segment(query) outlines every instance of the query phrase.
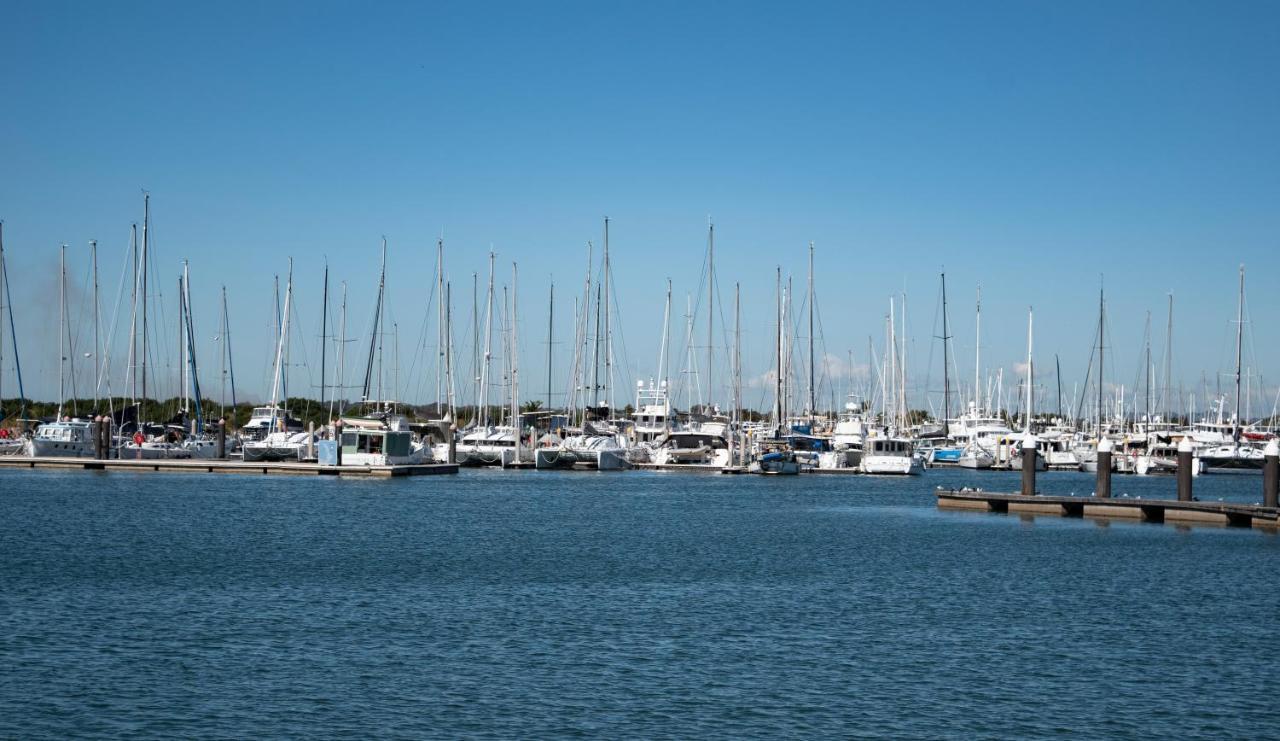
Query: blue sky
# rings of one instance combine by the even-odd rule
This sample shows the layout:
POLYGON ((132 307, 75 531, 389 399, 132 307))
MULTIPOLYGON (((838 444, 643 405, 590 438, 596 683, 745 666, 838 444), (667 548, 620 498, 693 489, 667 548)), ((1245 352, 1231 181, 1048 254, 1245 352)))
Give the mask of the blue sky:
MULTIPOLYGON (((1131 385, 1139 372, 1144 313, 1151 309, 1160 346, 1167 293, 1175 293, 1175 371, 1189 387, 1229 367, 1237 265, 1247 264, 1255 365, 1267 387, 1280 366, 1271 320, 1280 308, 1273 286, 1280 259, 1280 7, 1273 3, 404 4, 272 3, 207 5, 2 2, 5 42, 0 48, 0 205, 29 396, 57 396, 56 247, 70 244, 72 282, 84 284, 88 239, 99 239, 104 315, 111 315, 131 222, 141 220, 141 189, 151 191, 158 284, 169 302, 182 257, 190 259, 201 355, 215 357, 218 286, 228 284, 239 385, 246 396, 266 395, 271 344, 271 280, 294 257, 300 336, 314 365, 323 260, 349 285, 351 334, 367 334, 381 235, 390 245, 389 313, 400 326, 403 397, 435 383, 409 367, 432 277, 435 239, 444 232, 457 313, 470 316, 470 278, 496 250, 501 282, 519 262, 523 398, 545 395, 546 285, 556 280, 559 341, 567 339, 589 239, 599 242, 603 216, 611 217, 616 299, 628 359, 641 376, 656 373, 665 278, 673 278, 679 315, 687 292, 697 296, 708 214, 716 221, 720 302, 743 286, 745 375, 757 379, 771 367, 774 266, 804 282, 808 242, 816 243, 818 299, 827 354, 866 365, 868 336, 881 343, 889 296, 907 292, 913 386, 940 389, 941 351, 933 342, 939 271, 947 269, 960 374, 971 376, 974 289, 983 284, 985 364, 1011 375, 1024 356, 1026 306, 1035 305, 1037 368, 1059 354, 1065 386, 1082 381, 1093 334, 1099 274, 1107 276, 1114 383, 1131 385)), ((562 391, 569 349, 560 345, 554 388, 562 391)), ((459 356, 469 357, 469 328, 456 322, 459 356)), ((4 394, 13 394, 8 347, 4 394)))

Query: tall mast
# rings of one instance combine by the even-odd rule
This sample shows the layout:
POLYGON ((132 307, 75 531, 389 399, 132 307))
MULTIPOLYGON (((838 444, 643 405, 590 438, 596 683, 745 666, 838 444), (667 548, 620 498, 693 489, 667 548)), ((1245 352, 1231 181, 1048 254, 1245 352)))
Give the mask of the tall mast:
POLYGON ((1173 296, 1172 291, 1168 296, 1168 311, 1166 337, 1164 371, 1163 377, 1162 406, 1166 418, 1172 418, 1168 406, 1168 395, 1171 388, 1172 340, 1173 312, 1173 296))
POLYGON ((481 371, 480 392, 479 398, 481 421, 482 426, 489 427, 487 400, 488 376, 491 354, 493 299, 493 274, 495 253, 491 250, 489 254, 489 279, 486 303, 486 320, 484 346, 483 363, 481 371))
POLYGON ((287 327, 291 295, 292 277, 292 258, 290 258, 285 298, 282 312, 281 329, 277 342, 277 346, 273 377, 271 407, 271 421, 270 428, 272 432, 276 431, 283 373, 284 351, 286 340, 286 333, 285 328, 287 327))
POLYGON ((672 281, 668 277, 665 302, 662 339, 660 365, 662 376, 662 383, 664 392, 669 391, 669 354, 668 350, 672 294, 672 281))
MULTIPOLYGON (((12 293, 10 289, 7 271, 7 263, 4 256, 3 237, 3 221, 0 221, 0 313, 4 307, 3 297, 7 297, 10 303, 9 310, 9 318, 10 340, 12 344, 19 395, 20 413, 20 418, 26 418, 26 401, 16 337, 16 326, 11 305, 12 301, 12 293)), ((0 316, 0 322, 4 318, 0 316)))
POLYGON ((178 334, 179 361, 177 369, 177 396, 179 400, 179 411, 185 415, 189 409, 186 381, 186 345, 185 310, 186 312, 184 285, 184 276, 180 273, 177 283, 177 300, 179 312, 177 324, 178 334))
POLYGON ((515 461, 519 461, 521 457, 521 447, 522 427, 519 410, 518 359, 517 315, 518 311, 518 283, 517 264, 513 261, 512 268, 511 308, 507 313, 511 324, 510 339, 511 399, 510 403, 515 442, 515 461))
POLYGON ((808 391, 808 412, 811 424, 816 410, 815 386, 814 321, 814 244, 811 240, 809 247, 808 303, 808 322, 809 326, 808 333, 809 366, 808 391))
POLYGON ((100 334, 99 289, 97 258, 97 240, 90 240, 93 288, 94 320, 94 347, 93 354, 95 370, 94 407, 96 411, 100 400, 99 396, 102 374, 102 360, 100 334))
MULTIPOLYGON (((334 402, 338 390, 344 390, 345 376, 345 351, 346 339, 345 335, 347 312, 347 285, 344 280, 341 285, 342 289, 342 299, 340 313, 340 318, 337 374, 334 385, 335 393, 331 398, 329 416, 331 424, 334 416, 334 402)), ((338 414, 341 415, 345 406, 345 393, 342 405, 338 405, 338 414)))
POLYGON ((59 302, 60 312, 59 383, 59 400, 57 414, 58 420, 61 421, 63 414, 63 405, 65 397, 65 377, 64 366, 66 359, 66 346, 67 342, 66 319, 67 314, 66 301, 66 279, 65 260, 66 244, 60 248, 60 295, 59 302))
POLYGON ((982 404, 982 391, 980 358, 981 324, 981 285, 979 284, 977 288, 977 295, 975 325, 975 377, 974 388, 975 414, 981 414, 982 404))
POLYGON ((473 272, 472 332, 472 383, 476 384, 476 408, 472 421, 473 425, 478 423, 480 411, 481 397, 480 383, 481 379, 481 359, 479 329, 478 298, 478 272, 473 272))
POLYGON ((776 328, 776 365, 775 388, 775 421, 777 433, 780 437, 783 424, 783 391, 782 378, 783 356, 783 324, 784 320, 783 309, 783 298, 780 266, 776 270, 776 298, 777 304, 776 313, 777 319, 776 328))
MULTIPOLYGON (((382 241, 382 257, 378 293, 375 305, 375 314, 366 365, 366 371, 362 394, 362 403, 366 408, 370 400, 370 395, 375 389, 372 376, 375 360, 381 348, 380 329, 382 318, 383 297, 385 286, 386 243, 385 236, 382 241)), ((379 396, 381 391, 381 381, 379 378, 376 388, 379 396)))
POLYGON ((1104 289, 1100 285, 1099 312, 1099 326, 1098 330, 1099 346, 1099 369, 1098 380, 1097 413, 1098 436, 1100 440, 1103 433, 1103 412, 1104 346, 1105 316, 1104 289))
POLYGON ((606 215, 604 222, 604 239, 603 272, 604 327, 605 379, 605 392, 604 399, 611 413, 613 407, 612 360, 612 351, 610 324, 610 289, 609 228, 609 219, 606 215))
POLYGON ((891 427, 898 428, 898 393, 897 389, 898 375, 897 365, 898 359, 898 344, 895 324, 896 314, 895 300, 892 295, 890 299, 889 340, 890 376, 891 380, 890 391, 893 397, 892 404, 892 422, 891 427))
MULTIPOLYGON (((737 434, 737 430, 741 424, 740 414, 742 406, 741 401, 741 364, 740 341, 740 285, 735 282, 735 290, 734 311, 735 317, 733 371, 734 375, 733 390, 733 402, 732 421, 737 425, 730 428, 730 446, 737 434)), ((731 455, 730 463, 733 463, 731 455)))
POLYGON ((1055 352, 1055 373, 1057 384, 1057 411, 1059 420, 1061 420, 1063 415, 1062 402, 1062 390, 1060 364, 1058 356, 1055 352))
POLYGON ((707 282, 708 304, 707 345, 707 362, 705 371, 707 378, 707 394, 705 403, 708 408, 712 406, 713 342, 714 298, 714 225, 709 216, 708 221, 708 259, 707 282))
POLYGON ((379 321, 378 330, 375 335, 377 341, 378 361, 377 390, 377 402, 384 401, 383 385, 385 373, 385 369, 383 361, 384 333, 381 329, 381 324, 385 322, 385 294, 386 240, 383 236, 382 243, 382 262, 379 295, 379 306, 378 311, 379 321))
POLYGON ((130 252, 133 273, 132 277, 131 294, 130 337, 127 368, 127 379, 130 384, 131 403, 136 406, 138 398, 137 350, 138 328, 139 268, 139 256, 137 234, 137 223, 131 225, 130 252))
POLYGON ((547 385, 546 407, 549 412, 552 407, 552 369, 553 355, 552 351, 553 345, 554 313, 554 281, 550 283, 549 306, 548 330, 547 351, 547 385))
POLYGON ((601 334, 601 285, 596 285, 596 309, 594 338, 593 377, 592 387, 593 395, 592 406, 598 408, 601 402, 599 375, 599 361, 601 334))
POLYGON ((327 333, 328 300, 329 278, 329 267, 326 260, 324 270, 322 297, 322 322, 321 345, 321 386, 320 407, 324 408, 326 399, 327 385, 326 365, 328 340, 327 333))
POLYGON ((949 332, 946 291, 945 271, 941 275, 942 297, 943 344, 944 356, 944 398, 943 421, 943 434, 944 438, 949 436, 949 349, 949 332))
POLYGON ((446 390, 449 418, 451 422, 456 420, 453 371, 452 334, 451 316, 452 312, 451 291, 451 282, 445 282, 445 343, 446 351, 445 356, 446 390))
POLYGON ((1145 383, 1146 387, 1145 400, 1145 411, 1146 423, 1144 427, 1145 432, 1150 433, 1151 429, 1152 413, 1152 391, 1151 386, 1152 378, 1150 330, 1151 320, 1150 311, 1148 311, 1146 317, 1146 335, 1144 369, 1145 383))
POLYGON ((194 399, 196 415, 196 429, 203 429, 204 424, 201 395, 201 390, 199 385, 198 366, 195 351, 195 338, 190 291, 189 271, 185 259, 183 279, 184 292, 180 298, 184 308, 186 337, 186 352, 191 394, 194 399))
POLYGON ((148 311, 147 280, 149 256, 149 239, 148 235, 149 223, 149 192, 144 197, 144 218, 142 236, 142 249, 140 257, 141 292, 142 314, 142 342, 140 363, 141 389, 141 401, 145 404, 147 397, 148 328, 148 311))
POLYGON ((1027 358, 1027 380, 1025 431, 1029 436, 1032 428, 1033 402, 1034 398, 1034 380, 1033 357, 1033 310, 1029 306, 1028 313, 1027 358))
POLYGON ((443 267, 443 237, 439 237, 437 245, 437 265, 436 269, 437 277, 436 291, 437 297, 437 357, 436 380, 436 416, 442 416, 442 373, 444 369, 447 337, 445 331, 445 305, 443 267))
POLYGON ((229 376, 233 415, 237 406, 236 393, 236 387, 234 373, 234 367, 233 352, 230 339, 229 320, 227 309, 226 290, 224 285, 222 290, 224 321, 224 345, 226 353, 227 365, 229 376))
POLYGON ((1239 269, 1239 289, 1237 319, 1235 384, 1236 390, 1234 423, 1233 424, 1233 441, 1238 447, 1242 423, 1241 414, 1241 377, 1242 355, 1243 320, 1244 280, 1244 267, 1242 264, 1239 269))

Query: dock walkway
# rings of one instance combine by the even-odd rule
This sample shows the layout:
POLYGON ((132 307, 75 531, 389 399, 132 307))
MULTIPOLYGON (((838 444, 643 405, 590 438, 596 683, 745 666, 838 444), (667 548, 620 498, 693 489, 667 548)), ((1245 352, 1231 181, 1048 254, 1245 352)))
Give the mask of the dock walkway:
POLYGON ((156 460, 111 459, 7 456, 0 458, 0 468, 18 468, 141 472, 224 473, 270 475, 313 475, 347 477, 391 477, 454 474, 458 472, 457 464, 430 464, 383 466, 323 465, 315 463, 271 462, 247 462, 231 460, 189 459, 156 460))
POLYGON ((938 508, 1003 513, 1016 513, 1082 517, 1114 518, 1183 524, 1209 524, 1276 529, 1280 524, 1280 509, 1255 504, 1130 498, 1106 498, 1090 496, 1048 496, 990 492, 974 489, 947 489, 939 487, 935 492, 938 508))

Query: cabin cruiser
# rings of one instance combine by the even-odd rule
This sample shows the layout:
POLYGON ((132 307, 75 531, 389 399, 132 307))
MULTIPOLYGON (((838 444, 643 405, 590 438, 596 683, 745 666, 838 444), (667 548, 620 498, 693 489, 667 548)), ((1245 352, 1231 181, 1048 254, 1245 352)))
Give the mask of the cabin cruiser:
POLYGON ((695 430, 673 431, 656 440, 649 453, 650 462, 662 466, 678 466, 694 468, 723 468, 731 465, 727 440, 724 434, 709 430, 695 430))
MULTIPOLYGON (((1178 468, 1178 452, 1176 443, 1168 442, 1163 442, 1156 444, 1150 445, 1146 451, 1137 455, 1134 464, 1134 471, 1138 476, 1159 475, 1176 475, 1178 468)), ((1203 462, 1198 457, 1193 457, 1192 464, 1192 476, 1199 476, 1204 470, 1203 462)))
POLYGON ((90 421, 77 418, 73 419, 68 418, 62 420, 39 425, 31 441, 31 449, 33 457, 81 457, 94 458, 96 454, 90 421))
POLYGON ((646 387, 642 382, 637 382, 637 389, 635 411, 630 415, 634 424, 633 428, 635 442, 641 444, 653 443, 671 430, 671 409, 665 380, 656 385, 651 380, 646 387))
POLYGON ((425 447, 415 442, 406 420, 402 415, 388 415, 373 417, 343 417, 339 442, 341 449, 343 466, 375 466, 414 465, 422 463, 426 455, 425 447))
POLYGON ((521 456, 517 458, 517 429, 508 425, 492 426, 475 428, 462 436, 455 449, 456 461, 460 466, 507 466, 525 459, 526 455, 522 452, 521 456))
POLYGON ((1260 448, 1250 445, 1244 445, 1236 443, 1202 447, 1198 450, 1196 456, 1205 473, 1257 473, 1262 471, 1265 462, 1264 451, 1260 448))
POLYGON ((860 465, 862 473, 875 474, 915 475, 922 473, 922 465, 920 459, 916 456, 913 443, 909 439, 893 435, 885 436, 872 435, 866 439, 860 465))
POLYGON ((250 419, 240 430, 240 437, 246 441, 261 440, 274 431, 280 431, 281 427, 288 432, 302 432, 304 428, 301 422, 290 417, 286 411, 276 406, 254 407, 250 419))
POLYGON ((836 465, 830 466, 834 468, 857 468, 860 464, 868 431, 868 427, 860 404, 855 402, 846 402, 845 407, 833 429, 831 437, 832 450, 837 456, 836 465))
POLYGON ((269 433, 263 439, 245 441, 241 447, 244 462, 300 462, 306 458, 309 445, 312 441, 309 432, 278 431, 269 433))

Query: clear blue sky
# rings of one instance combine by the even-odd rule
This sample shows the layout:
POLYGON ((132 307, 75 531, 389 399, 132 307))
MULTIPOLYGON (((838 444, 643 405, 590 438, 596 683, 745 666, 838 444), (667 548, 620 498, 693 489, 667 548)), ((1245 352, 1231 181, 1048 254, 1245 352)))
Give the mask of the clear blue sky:
MULTIPOLYGON (((1038 369, 1060 354, 1065 384, 1082 381, 1094 328, 1098 275, 1106 274, 1116 383, 1134 383, 1146 310, 1161 329, 1167 292, 1176 294, 1175 369, 1189 385, 1229 367, 1237 264, 1247 264, 1257 365, 1267 380, 1280 372, 1275 325, 1280 243, 1280 6, 1275 3, 671 3, 403 4, 256 3, 182 4, 15 2, 0 2, 0 198, 29 396, 56 397, 56 246, 71 244, 73 282, 83 283, 89 238, 100 240, 104 313, 111 315, 131 221, 141 220, 141 189, 151 191, 159 287, 170 302, 181 258, 190 258, 201 352, 212 367, 218 285, 228 284, 241 394, 266 394, 272 277, 294 257, 302 335, 315 365, 322 262, 350 286, 350 334, 367 334, 382 234, 391 249, 390 312, 399 325, 405 377, 432 277, 435 238, 444 231, 457 313, 470 314, 470 274, 483 269, 490 244, 498 253, 500 281, 519 261, 523 398, 545 394, 546 284, 557 282, 559 339, 568 339, 572 296, 580 290, 587 239, 600 239, 602 217, 611 216, 617 298, 628 358, 642 375, 655 373, 665 277, 673 278, 678 305, 697 288, 708 214, 715 218, 721 302, 743 284, 747 375, 769 370, 775 265, 804 282, 807 242, 817 243, 817 288, 827 353, 865 365, 868 335, 880 340, 890 294, 908 292, 913 384, 940 387, 940 348, 928 372, 939 271, 948 270, 961 375, 971 374, 974 288, 983 283, 985 359, 1011 375, 1024 354, 1026 306, 1035 305, 1038 369)), ((416 375, 402 386, 435 388, 416 375)))

